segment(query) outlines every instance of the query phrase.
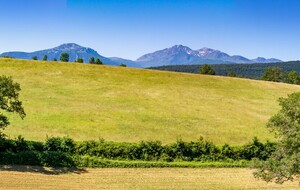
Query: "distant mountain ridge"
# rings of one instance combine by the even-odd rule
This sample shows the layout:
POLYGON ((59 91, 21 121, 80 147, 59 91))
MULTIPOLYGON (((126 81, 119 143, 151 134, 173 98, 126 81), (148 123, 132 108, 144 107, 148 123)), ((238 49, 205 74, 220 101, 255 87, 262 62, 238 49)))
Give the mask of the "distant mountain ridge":
POLYGON ((92 49, 87 47, 83 47, 77 44, 73 43, 67 43, 56 47, 48 49, 32 52, 7 52, 0 54, 0 56, 8 56, 23 59, 32 59, 33 56, 37 56, 40 61, 46 54, 48 56, 48 60, 53 60, 55 57, 58 61, 62 52, 67 52, 70 56, 70 61, 74 61, 78 58, 82 58, 86 64, 91 57, 98 58, 105 64, 117 66, 121 64, 125 64, 130 67, 149 67, 167 65, 179 65, 186 64, 184 65, 197 64, 218 64, 241 63, 261 63, 282 62, 281 60, 273 58, 268 59, 261 57, 254 59, 249 59, 245 57, 237 55, 231 56, 223 52, 209 48, 202 48, 197 50, 193 50, 186 46, 180 45, 176 45, 172 47, 146 54, 142 56, 135 61, 130 60, 117 57, 106 57, 101 55, 96 51, 92 49))
MULTIPOLYGON (((73 43, 68 43, 49 49, 48 49, 32 52, 6 52, 1 54, 0 56, 6 56, 23 59, 32 59, 33 56, 37 56, 40 61, 46 54, 48 56, 48 60, 53 60, 55 57, 58 61, 59 60, 61 53, 65 52, 69 54, 69 61, 74 61, 78 59, 76 58, 82 58, 86 64, 87 63, 88 63, 90 58, 93 57, 96 59, 98 58, 104 63, 108 65, 112 65, 117 66, 121 64, 123 60, 124 59, 111 59, 98 54, 98 52, 92 49, 87 47, 83 47, 77 44, 73 43)), ((132 61, 132 62, 127 61, 128 66, 136 67, 140 66, 136 63, 132 61)))
POLYGON ((136 60, 143 65, 149 66, 170 65, 193 64, 202 64, 206 63, 208 64, 241 63, 262 63, 279 62, 283 61, 274 58, 268 59, 261 57, 256 58, 252 60, 242 56, 236 55, 231 56, 223 52, 209 48, 202 48, 198 50, 193 50, 187 46, 179 45, 175 45, 175 46, 144 55, 136 60))

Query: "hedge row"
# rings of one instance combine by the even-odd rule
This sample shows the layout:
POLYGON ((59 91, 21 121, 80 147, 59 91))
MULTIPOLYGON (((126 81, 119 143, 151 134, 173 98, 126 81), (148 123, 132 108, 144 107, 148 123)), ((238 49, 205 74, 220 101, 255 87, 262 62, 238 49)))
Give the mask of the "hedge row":
MULTIPOLYGON (((69 147, 71 152, 80 155, 84 155, 95 156, 103 158, 110 159, 156 161, 165 161, 169 162, 174 161, 222 161, 230 159, 235 160, 250 160, 254 158, 262 160, 266 160, 275 149, 275 144, 269 142, 263 143, 259 142, 257 138, 253 138, 253 142, 243 146, 231 146, 227 144, 219 147, 210 142, 201 139, 195 142, 185 142, 180 139, 174 143, 163 145, 158 141, 154 141, 134 143, 123 143, 100 141, 99 142, 93 141, 87 141, 75 144, 71 147, 69 147)), ((51 150, 60 150, 61 146, 51 146, 51 150)))
POLYGON ((249 161, 243 160, 238 161, 208 162, 182 162, 174 162, 152 161, 139 161, 117 160, 113 160, 103 159, 98 157, 92 156, 87 156, 73 155, 69 153, 62 152, 48 151, 41 152, 27 151, 15 153, 8 151, 0 153, 0 165, 30 165, 52 167, 76 167, 83 168, 81 167, 98 168, 154 168, 152 167, 161 168, 171 167, 190 168, 212 168, 241 167, 245 167, 249 165, 249 161))
POLYGON ((151 167, 153 163, 156 167, 177 167, 173 164, 180 162, 180 168, 183 162, 198 163, 202 162, 213 163, 238 163, 244 160, 248 161, 255 158, 261 160, 266 160, 276 148, 276 144, 270 142, 262 143, 255 137, 251 143, 241 146, 231 146, 227 144, 221 146, 217 146, 212 143, 201 138, 197 141, 185 142, 180 139, 177 142, 165 145, 158 141, 151 141, 135 143, 129 143, 109 142, 102 139, 98 141, 92 141, 74 142, 71 138, 65 137, 55 137, 47 138, 44 143, 24 140, 21 136, 14 140, 1 138, 0 141, 0 164, 21 164, 32 165, 55 166, 60 166, 105 167, 138 167, 151 167))

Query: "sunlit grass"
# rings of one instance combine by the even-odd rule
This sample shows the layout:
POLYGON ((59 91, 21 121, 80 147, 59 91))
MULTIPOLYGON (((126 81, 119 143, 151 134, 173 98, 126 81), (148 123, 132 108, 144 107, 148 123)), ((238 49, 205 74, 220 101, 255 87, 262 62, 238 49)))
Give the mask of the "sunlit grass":
POLYGON ((13 76, 14 80, 21 84, 22 89, 21 94, 27 116, 23 121, 15 115, 11 115, 11 124, 5 132, 11 137, 22 135, 27 139, 34 140, 44 140, 46 136, 60 136, 67 135, 77 140, 97 139, 102 137, 108 140, 119 141, 159 140, 165 143, 174 142, 179 136, 185 140, 196 140, 201 136, 218 144, 224 143, 237 144, 243 144, 249 142, 254 136, 258 136, 261 140, 272 139, 265 125, 270 116, 277 112, 279 108, 277 99, 290 93, 300 90, 300 86, 235 78, 176 73, 118 67, 52 62, 30 61, 11 59, 0 59, 0 74, 13 76))
POLYGON ((139 169, 118 169, 114 168, 110 169, 90 169, 75 171, 75 173, 70 169, 70 173, 57 175, 50 174, 62 171, 61 170, 38 167, 14 166, 8 170, 0 171, 0 189, 116 189, 120 190, 131 189, 184 189, 223 190, 240 190, 255 189, 259 190, 263 189, 270 190, 278 189, 287 190, 299 189, 299 186, 297 182, 288 182, 282 185, 261 181, 254 178, 250 169, 229 168, 219 169, 198 169, 176 168, 161 168, 139 169))

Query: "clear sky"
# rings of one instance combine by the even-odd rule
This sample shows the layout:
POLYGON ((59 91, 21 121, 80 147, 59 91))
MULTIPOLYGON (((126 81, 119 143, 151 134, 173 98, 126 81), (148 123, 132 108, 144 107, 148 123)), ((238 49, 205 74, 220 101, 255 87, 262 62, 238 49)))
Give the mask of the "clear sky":
POLYGON ((299 12, 300 0, 0 0, 0 52, 17 50, 29 52, 54 47, 64 43, 74 42, 80 45, 93 48, 102 55, 107 57, 116 56, 135 60, 141 55, 172 46, 178 44, 186 45, 193 49, 198 49, 205 47, 221 50, 231 55, 242 55, 252 59, 261 56, 269 58, 273 57, 286 60, 300 60, 300 16, 299 12))

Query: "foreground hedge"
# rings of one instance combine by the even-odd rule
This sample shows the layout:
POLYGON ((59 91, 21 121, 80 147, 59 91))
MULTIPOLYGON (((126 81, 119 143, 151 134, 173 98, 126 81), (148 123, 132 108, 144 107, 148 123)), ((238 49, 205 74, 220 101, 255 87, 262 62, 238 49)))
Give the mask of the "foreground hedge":
POLYGON ((159 168, 169 168, 167 167, 173 168, 177 167, 184 168, 224 168, 241 167, 245 167, 249 166, 249 161, 244 160, 228 162, 193 162, 188 162, 182 161, 178 162, 174 162, 152 161, 132 161, 112 160, 102 159, 97 157, 85 156, 78 156, 80 157, 75 157, 74 161, 78 167, 102 168, 154 168, 152 167, 159 168))
POLYGON ((243 160, 238 161, 208 162, 194 162, 196 161, 188 162, 183 161, 179 162, 174 162, 152 161, 139 161, 117 160, 113 160, 103 159, 98 157, 92 156, 86 156, 72 155, 68 153, 47 151, 48 152, 36 152, 30 151, 14 153, 9 151, 0 153, 0 165, 31 165, 51 167, 78 167, 101 168, 154 168, 152 167, 161 168, 173 167, 188 168, 212 168, 241 167, 245 167, 249 165, 249 161, 243 160))
POLYGON ((201 138, 197 141, 193 142, 185 142, 180 139, 174 143, 163 145, 158 141, 154 141, 134 143, 127 143, 109 142, 102 139, 98 141, 94 141, 74 142, 71 138, 65 137, 57 137, 47 138, 44 143, 24 140, 21 136, 14 140, 8 139, 0 139, 0 164, 11 164, 36 165, 58 167, 142 167, 234 167, 245 167, 250 159, 266 160, 275 149, 276 145, 270 142, 262 143, 255 137, 251 143, 241 146, 231 146, 227 144, 218 147, 212 143, 201 138))

